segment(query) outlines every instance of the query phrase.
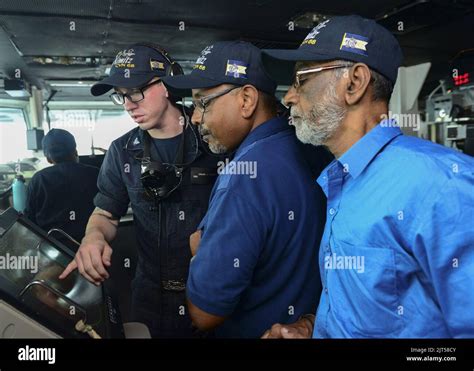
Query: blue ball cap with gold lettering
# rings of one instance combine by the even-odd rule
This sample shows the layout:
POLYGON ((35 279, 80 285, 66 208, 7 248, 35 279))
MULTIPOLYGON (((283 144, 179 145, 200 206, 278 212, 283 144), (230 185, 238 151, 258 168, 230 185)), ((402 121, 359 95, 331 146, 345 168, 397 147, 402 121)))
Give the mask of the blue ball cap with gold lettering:
POLYGON ((355 15, 348 16, 338 16, 325 20, 312 29, 297 49, 288 50, 282 49, 269 49, 263 50, 263 58, 264 64, 270 74, 280 82, 288 82, 287 78, 292 75, 292 69, 295 61, 315 61, 344 60, 363 63, 395 83, 403 57, 400 45, 392 33, 374 21, 355 15))
POLYGON ((111 89, 115 87, 128 88, 140 88, 150 81, 154 77, 161 77, 166 76, 167 72, 170 67, 170 63, 159 51, 152 47, 142 44, 134 44, 118 52, 113 63, 108 77, 105 78, 91 87, 91 95, 98 96, 104 94, 111 89))
POLYGON ((276 89, 276 82, 271 78, 263 67, 261 50, 250 43, 241 41, 222 41, 206 47, 196 61, 190 74, 177 76, 168 76, 162 79, 165 85, 173 92, 178 95, 185 96, 189 94, 191 89, 198 89, 209 88, 224 84, 229 84, 241 86, 248 84, 252 85, 259 90, 267 93, 273 95, 276 89))

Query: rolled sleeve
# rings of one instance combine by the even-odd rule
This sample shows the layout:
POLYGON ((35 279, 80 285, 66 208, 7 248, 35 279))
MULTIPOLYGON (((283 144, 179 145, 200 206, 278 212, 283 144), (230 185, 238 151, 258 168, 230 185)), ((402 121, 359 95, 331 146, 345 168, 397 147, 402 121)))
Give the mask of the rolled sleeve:
POLYGON ((119 217, 125 215, 129 204, 129 199, 126 187, 122 178, 123 164, 116 144, 114 142, 107 152, 99 174, 97 184, 99 191, 94 199, 94 205, 97 207, 107 211, 113 215, 119 217))
POLYGON ((187 295, 191 302, 202 310, 218 316, 227 316, 231 314, 238 303, 243 292, 249 285, 263 245, 267 229, 260 213, 255 206, 234 192, 224 189, 216 192, 212 200, 208 211, 201 225, 203 230, 198 252, 191 263, 187 287, 187 295))

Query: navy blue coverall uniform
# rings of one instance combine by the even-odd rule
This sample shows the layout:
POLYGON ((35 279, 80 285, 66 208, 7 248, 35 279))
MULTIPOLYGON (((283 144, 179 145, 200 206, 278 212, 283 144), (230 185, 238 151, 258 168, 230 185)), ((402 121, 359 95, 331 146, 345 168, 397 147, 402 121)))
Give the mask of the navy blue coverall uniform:
MULTIPOLYGON (((209 150, 204 148, 195 127, 189 124, 185 130, 184 163, 191 163, 184 169, 182 183, 170 196, 157 203, 148 200, 143 196, 144 190, 140 177, 141 173, 141 160, 144 150, 144 132, 137 127, 114 141, 109 148, 100 171, 98 182, 99 192, 94 200, 95 206, 107 211, 117 218, 126 215, 129 203, 133 211, 138 247, 138 260, 135 276, 132 282, 132 320, 146 324, 150 330, 152 337, 191 337, 195 335, 186 307, 185 288, 191 256, 189 244, 189 237, 196 229, 207 210, 210 193, 217 176, 218 162, 224 160, 222 156, 212 155, 209 150)), ((152 145, 150 149, 152 158, 156 159, 159 155, 157 148, 152 145)))

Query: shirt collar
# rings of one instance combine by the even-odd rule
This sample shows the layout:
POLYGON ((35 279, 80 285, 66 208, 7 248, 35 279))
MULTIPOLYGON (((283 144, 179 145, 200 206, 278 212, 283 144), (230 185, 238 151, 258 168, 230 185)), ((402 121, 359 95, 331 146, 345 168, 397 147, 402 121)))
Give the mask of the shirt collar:
POLYGON ((127 139, 123 145, 123 149, 125 150, 138 151, 143 151, 143 131, 139 128, 137 127, 130 132, 130 134, 127 139))
POLYGON ((289 128, 288 120, 283 117, 275 117, 261 124, 249 133, 242 143, 241 143, 236 152, 236 156, 240 152, 246 147, 259 140, 272 135, 289 128))
MULTIPOLYGON (((138 127, 135 127, 130 133, 124 145, 123 144, 123 149, 133 151, 143 151, 144 131, 138 127)), ((192 115, 192 111, 188 107, 177 104, 179 109, 184 111, 183 114, 186 119, 186 128, 187 132, 185 134, 187 140, 186 144, 190 149, 189 144, 195 148, 195 135, 199 135, 196 128, 195 130, 190 122, 190 118, 192 115), (191 132, 193 130, 194 134, 191 132)))
POLYGON ((394 120, 387 119, 382 121, 354 144, 337 160, 343 167, 354 179, 357 178, 374 158, 383 148, 386 145, 397 136, 402 135, 401 131, 394 120))
MULTIPOLYGON (((186 150, 184 162, 188 162, 194 155, 195 159, 201 156, 202 152, 199 143, 199 134, 196 128, 188 124, 185 129, 185 150, 186 150), (196 144, 198 147, 196 150, 196 144)), ((129 152, 134 154, 135 159, 139 159, 143 155, 144 147, 143 143, 144 139, 144 131, 138 127, 133 129, 122 148, 129 152)))

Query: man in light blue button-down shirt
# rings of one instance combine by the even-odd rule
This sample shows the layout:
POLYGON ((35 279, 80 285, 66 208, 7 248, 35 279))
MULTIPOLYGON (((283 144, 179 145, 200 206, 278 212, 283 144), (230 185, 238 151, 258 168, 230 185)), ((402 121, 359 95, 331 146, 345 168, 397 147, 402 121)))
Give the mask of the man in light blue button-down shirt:
POLYGON ((424 140, 403 135, 396 123, 388 118, 388 104, 402 56, 398 42, 389 32, 374 22, 357 16, 336 17, 317 26, 307 37, 299 49, 288 51, 267 51, 269 57, 298 62, 295 67, 295 81, 284 99, 290 107, 298 138, 303 142, 327 146, 336 158, 322 173, 317 181, 328 198, 326 226, 319 252, 319 261, 323 288, 316 316, 306 315, 292 325, 274 325, 263 337, 278 337, 353 338, 423 338, 474 337, 474 158, 424 140))

